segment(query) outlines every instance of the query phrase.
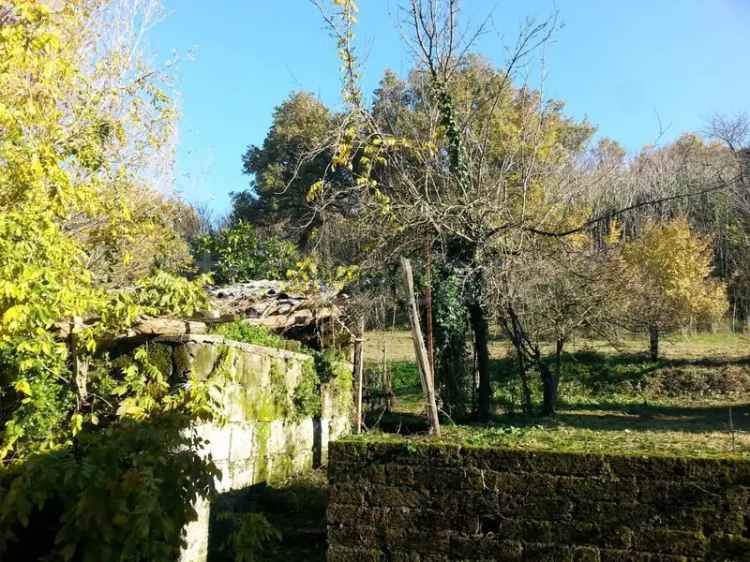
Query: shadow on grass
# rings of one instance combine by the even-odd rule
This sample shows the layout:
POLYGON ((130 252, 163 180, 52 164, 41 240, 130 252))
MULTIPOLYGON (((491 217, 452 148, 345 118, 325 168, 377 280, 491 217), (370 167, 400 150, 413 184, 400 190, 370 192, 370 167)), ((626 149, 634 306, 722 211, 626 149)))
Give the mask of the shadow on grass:
MULTIPOLYGON (((695 359, 683 358, 654 361, 642 354, 632 353, 611 354, 589 351, 581 351, 565 355, 558 415, 553 418, 518 415, 503 415, 493 418, 496 425, 530 426, 537 425, 562 426, 599 431, 636 431, 698 433, 727 432, 730 426, 730 404, 732 408, 731 424, 737 431, 750 432, 750 405, 740 399, 747 397, 746 387, 750 384, 750 357, 736 358, 712 357, 695 359), (740 367, 729 381, 725 367, 740 367), (712 403, 718 398, 725 400, 727 405, 712 403)), ((422 433, 428 430, 428 423, 423 414, 421 391, 418 381, 402 375, 396 389, 397 399, 395 411, 381 416, 376 412, 367 418, 368 427, 377 426, 381 431, 405 434, 422 433)), ((500 358, 492 361, 494 382, 498 390, 496 403, 501 409, 509 404, 504 400, 516 400, 515 408, 518 412, 517 396, 508 387, 519 383, 516 365, 512 358, 500 358)), ((531 375, 535 403, 541 400, 538 377, 531 375)), ((411 371, 404 364, 400 369, 401 374, 419 377, 414 365, 411 371)), ((454 420, 459 423, 467 420, 454 420)))
MULTIPOLYGON (((593 390, 600 386, 627 381, 633 383, 641 382, 647 375, 663 369, 691 367, 705 368, 746 367, 750 366, 750 356, 738 358, 725 357, 691 358, 667 358, 654 361, 644 354, 638 353, 629 353, 613 355, 587 351, 583 351, 563 355, 562 380, 578 378, 583 384, 593 390)), ((511 357, 491 360, 494 380, 499 383, 507 382, 518 377, 517 365, 511 357)))
POLYGON ((327 482, 325 472, 318 470, 307 475, 298 477, 287 483, 278 485, 260 484, 239 491, 220 494, 212 504, 209 538, 209 551, 208 562, 234 562, 236 554, 229 549, 223 548, 231 531, 231 525, 227 523, 225 514, 259 513, 265 517, 270 525, 281 534, 280 542, 272 542, 253 554, 265 562, 284 562, 294 560, 314 562, 325 562, 327 546, 326 528, 327 482))
MULTIPOLYGON (((563 359, 560 386, 560 399, 573 403, 604 402, 686 402, 721 400, 732 402, 750 394, 750 357, 735 358, 721 357, 664 359, 655 361, 642 354, 610 354, 588 351, 582 351, 565 355, 563 359)), ((520 400, 519 377, 513 358, 494 359, 492 364, 497 398, 501 404, 509 405, 520 400)), ((541 394, 540 382, 537 373, 529 372, 529 378, 532 395, 538 400, 541 394)))
POLYGON ((420 412, 411 412, 395 410, 390 412, 374 411, 368 413, 365 417, 365 425, 368 430, 376 430, 384 432, 405 435, 424 433, 429 430, 429 422, 425 414, 420 412))
MULTIPOLYGON (((600 431, 655 431, 666 432, 699 433, 722 431, 730 431, 730 406, 675 406, 623 404, 615 402, 594 402, 571 405, 561 405, 559 413, 553 418, 555 422, 570 427, 600 431)), ((750 432, 750 404, 738 404, 731 406, 731 425, 737 431, 750 432)), ((537 424, 540 418, 536 418, 537 424)))

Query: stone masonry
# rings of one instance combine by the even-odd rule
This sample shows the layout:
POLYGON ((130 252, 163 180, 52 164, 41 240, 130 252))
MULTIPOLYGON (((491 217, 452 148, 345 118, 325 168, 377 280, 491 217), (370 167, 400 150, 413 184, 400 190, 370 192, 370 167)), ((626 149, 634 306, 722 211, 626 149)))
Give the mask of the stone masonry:
POLYGON ((750 461, 618 456, 519 451, 401 442, 368 443, 362 440, 345 439, 331 445, 329 464, 330 500, 328 510, 329 562, 553 561, 558 562, 629 562, 750 561, 750 461))
MULTIPOLYGON (((203 378, 222 371, 228 381, 221 389, 221 395, 217 396, 224 409, 225 424, 221 425, 206 425, 199 428, 199 433, 209 441, 205 453, 212 456, 223 476, 216 486, 219 493, 239 490, 272 479, 280 479, 303 472, 326 461, 329 441, 349 432, 351 394, 340 396, 348 387, 334 381, 321 385, 319 415, 291 415, 285 405, 289 404, 312 358, 305 354, 230 341, 218 336, 185 335, 174 337, 163 337, 153 340, 149 345, 153 358, 165 372, 176 373, 178 379, 192 375, 203 378)), ((187 546, 182 553, 180 562, 205 562, 207 557, 210 508, 209 502, 201 502, 196 508, 199 518, 187 528, 187 546)))

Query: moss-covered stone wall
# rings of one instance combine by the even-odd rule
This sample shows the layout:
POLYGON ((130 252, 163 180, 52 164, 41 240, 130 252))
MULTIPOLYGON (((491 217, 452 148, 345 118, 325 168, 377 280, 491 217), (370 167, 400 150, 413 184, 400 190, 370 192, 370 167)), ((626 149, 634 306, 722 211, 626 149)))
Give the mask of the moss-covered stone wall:
MULTIPOLYGON (((282 480, 326 462, 329 441, 347 433, 350 427, 351 393, 351 364, 336 365, 335 374, 327 383, 319 384, 313 357, 306 354, 231 341, 219 336, 187 335, 176 337, 161 337, 148 343, 150 359, 177 384, 186 384, 193 377, 215 381, 214 399, 221 405, 223 423, 204 425, 197 430, 208 441, 204 453, 210 455, 222 473, 216 489, 221 493, 239 490, 266 481, 282 480)), ((181 562, 205 562, 207 554, 210 506, 206 501, 196 506, 199 520, 187 527, 187 546, 182 553, 181 562)))
POLYGON ((346 439, 331 445, 329 464, 330 498, 328 510, 329 562, 407 561, 412 562, 477 561, 631 562, 750 561, 750 461, 614 456, 532 452, 395 442, 377 443, 346 439))

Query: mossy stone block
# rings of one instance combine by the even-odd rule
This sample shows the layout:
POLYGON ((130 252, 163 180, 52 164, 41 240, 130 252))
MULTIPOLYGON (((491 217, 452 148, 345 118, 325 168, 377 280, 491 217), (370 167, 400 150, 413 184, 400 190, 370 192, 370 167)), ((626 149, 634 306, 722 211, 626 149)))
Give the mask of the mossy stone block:
POLYGON ((182 346, 185 350, 186 354, 181 354, 180 358, 184 363, 185 370, 190 372, 194 376, 200 379, 207 379, 213 372, 218 360, 222 353, 222 346, 216 345, 209 345, 200 343, 198 344, 186 344, 182 346))

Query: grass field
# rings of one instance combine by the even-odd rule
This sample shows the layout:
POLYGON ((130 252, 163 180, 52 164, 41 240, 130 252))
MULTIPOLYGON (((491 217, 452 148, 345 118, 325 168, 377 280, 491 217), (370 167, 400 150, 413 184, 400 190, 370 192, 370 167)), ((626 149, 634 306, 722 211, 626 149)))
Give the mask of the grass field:
MULTIPOLYGON (((674 336, 664 339, 661 345, 662 354, 667 359, 715 359, 719 358, 750 359, 750 336, 722 333, 685 336, 674 336)), ((414 350, 410 332, 406 330, 374 331, 367 333, 365 345, 365 358, 370 361, 382 361, 384 346, 389 361, 415 361, 414 350)), ((614 353, 621 352, 630 354, 646 352, 648 344, 645 339, 632 338, 623 340, 617 351, 607 342, 582 339, 574 341, 568 346, 572 351, 590 350, 605 353, 614 353)), ((493 358, 501 358, 506 356, 509 350, 508 342, 495 339, 490 343, 490 353, 493 358)))
MULTIPOLYGON (((491 347, 494 399, 496 415, 490 427, 455 424, 445 417, 446 439, 472 443, 489 443, 522 448, 601 452, 629 452, 641 454, 685 454, 699 456, 750 456, 750 338, 732 334, 709 334, 688 337, 676 336, 665 340, 662 345, 662 359, 653 362, 645 356, 646 341, 637 339, 627 340, 616 349, 604 342, 582 340, 573 342, 564 362, 558 415, 553 418, 520 415, 517 374, 506 342, 493 341, 491 347)), ((404 331, 368 333, 366 344, 366 359, 373 370, 381 367, 385 353, 397 397, 393 414, 386 416, 370 415, 370 423, 388 431, 420 434, 426 425, 410 333, 404 331)), ((537 384, 534 393, 538 400, 541 392, 537 384)))

